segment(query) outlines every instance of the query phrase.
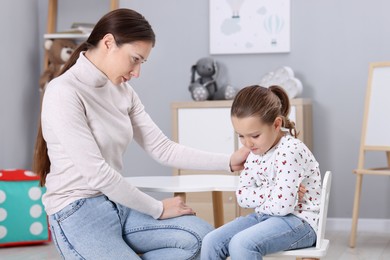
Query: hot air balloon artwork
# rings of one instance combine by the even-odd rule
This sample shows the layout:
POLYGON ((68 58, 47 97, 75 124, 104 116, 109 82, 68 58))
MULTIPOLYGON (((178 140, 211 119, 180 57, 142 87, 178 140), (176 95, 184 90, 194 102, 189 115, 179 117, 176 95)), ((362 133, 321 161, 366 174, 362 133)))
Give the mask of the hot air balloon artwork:
POLYGON ((210 54, 235 54, 258 53, 281 53, 290 51, 290 0, 209 0, 210 28, 210 54))
POLYGON ((240 18, 240 13, 239 15, 241 7, 244 1, 245 0, 226 0, 226 1, 230 6, 232 10, 232 18, 240 18))
POLYGON ((271 36, 271 40, 270 44, 273 46, 277 46, 278 42, 277 36, 278 38, 279 33, 281 33, 284 28, 284 19, 278 15, 273 14, 268 16, 264 19, 264 28, 267 33, 271 36))

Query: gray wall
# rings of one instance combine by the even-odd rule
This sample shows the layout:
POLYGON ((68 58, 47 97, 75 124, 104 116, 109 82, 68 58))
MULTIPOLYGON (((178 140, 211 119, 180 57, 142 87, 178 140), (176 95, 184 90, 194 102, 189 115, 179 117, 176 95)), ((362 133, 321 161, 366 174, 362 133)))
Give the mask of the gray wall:
MULTIPOLYGON (((387 12, 390 8, 390 2, 378 0, 369 1, 337 0, 319 1, 291 0, 291 53, 277 54, 215 55, 213 57, 226 66, 231 84, 239 88, 258 82, 262 74, 284 65, 292 67, 304 86, 303 97, 313 99, 314 153, 320 163, 322 170, 332 170, 334 174, 329 217, 350 218, 356 178, 351 172, 357 165, 364 100, 369 62, 390 60, 390 17, 387 12)), ((8 1, 0 11, 2 31, 12 37, 2 37, 2 66, 1 107, 0 168, 30 167, 39 107, 38 81, 43 54, 41 34, 45 31, 46 1, 41 0, 29 1, 8 1), (11 15, 11 10, 19 10, 18 15, 11 15), (25 25, 15 29, 17 21, 25 25)), ((147 63, 143 65, 140 78, 131 82, 154 120, 167 135, 171 136, 171 125, 170 102, 191 100, 187 89, 190 79, 190 67, 201 57, 208 56, 208 9, 209 1, 193 1, 173 0, 155 1, 147 0, 139 1, 121 0, 121 7, 132 8, 144 14, 153 26, 157 36, 157 43, 147 63)), ((363 195, 360 216, 366 218, 390 218, 390 177, 365 177, 363 184, 363 195)), ((65 29, 73 21, 94 22, 108 10, 108 1, 85 0, 81 1, 60 1, 59 29, 65 29)), ((172 169, 159 165, 151 159, 134 143, 125 155, 125 175, 168 175, 172 173, 172 169)), ((370 163, 385 163, 384 155, 369 156, 370 163)))
POLYGON ((40 71, 39 62, 39 56, 38 9, 37 0, 26 1, 24 0, 15 0, 1 2, 0 15, 0 20, 1 32, 3 36, 0 42, 0 51, 1 63, 0 76, 1 80, 0 91, 0 168, 30 168, 32 154, 32 149, 36 133, 38 113, 39 100, 38 81, 40 71))

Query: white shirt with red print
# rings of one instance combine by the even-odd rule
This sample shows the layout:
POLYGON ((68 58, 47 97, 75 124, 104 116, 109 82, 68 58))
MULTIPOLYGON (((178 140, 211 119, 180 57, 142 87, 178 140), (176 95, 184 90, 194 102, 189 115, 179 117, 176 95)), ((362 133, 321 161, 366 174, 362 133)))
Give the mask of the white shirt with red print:
POLYGON ((258 155, 250 153, 246 161, 244 170, 240 174, 239 186, 236 192, 237 200, 240 206, 246 208, 254 208, 257 213, 266 214, 276 216, 284 216, 291 213, 307 221, 317 233, 321 191, 321 176, 318 163, 311 152, 303 142, 287 134, 286 133, 277 144, 263 155, 258 155), (305 187, 307 192, 301 201, 298 201, 298 192, 301 182, 305 187))

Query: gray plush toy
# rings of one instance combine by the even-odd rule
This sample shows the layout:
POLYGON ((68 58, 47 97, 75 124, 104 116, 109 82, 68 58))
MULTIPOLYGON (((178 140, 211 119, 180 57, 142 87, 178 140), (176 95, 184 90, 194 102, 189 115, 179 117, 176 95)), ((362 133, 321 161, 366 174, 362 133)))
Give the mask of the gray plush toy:
POLYGON ((233 99, 237 91, 232 86, 228 85, 221 87, 218 82, 218 67, 217 62, 213 59, 209 57, 205 57, 198 60, 196 64, 192 66, 191 71, 191 82, 189 88, 192 97, 194 101, 215 100, 224 100, 233 99), (199 76, 196 80, 195 78, 196 72, 199 76))

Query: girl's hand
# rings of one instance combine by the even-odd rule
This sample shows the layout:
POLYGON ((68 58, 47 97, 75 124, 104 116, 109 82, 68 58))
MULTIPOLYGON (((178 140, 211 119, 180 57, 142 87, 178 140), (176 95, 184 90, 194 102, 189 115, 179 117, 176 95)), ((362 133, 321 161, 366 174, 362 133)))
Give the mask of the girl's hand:
POLYGON ((195 213, 192 208, 191 208, 186 205, 181 197, 177 196, 177 197, 170 198, 162 200, 163 206, 163 211, 159 219, 166 219, 184 215, 195 215, 195 213))
POLYGON ((304 185, 301 183, 299 187, 298 194, 299 203, 300 202, 302 202, 304 195, 307 191, 304 185))
POLYGON ((244 169, 244 164, 250 152, 250 150, 243 146, 244 147, 242 147, 233 153, 230 159, 230 165, 231 171, 238 171, 244 169))

